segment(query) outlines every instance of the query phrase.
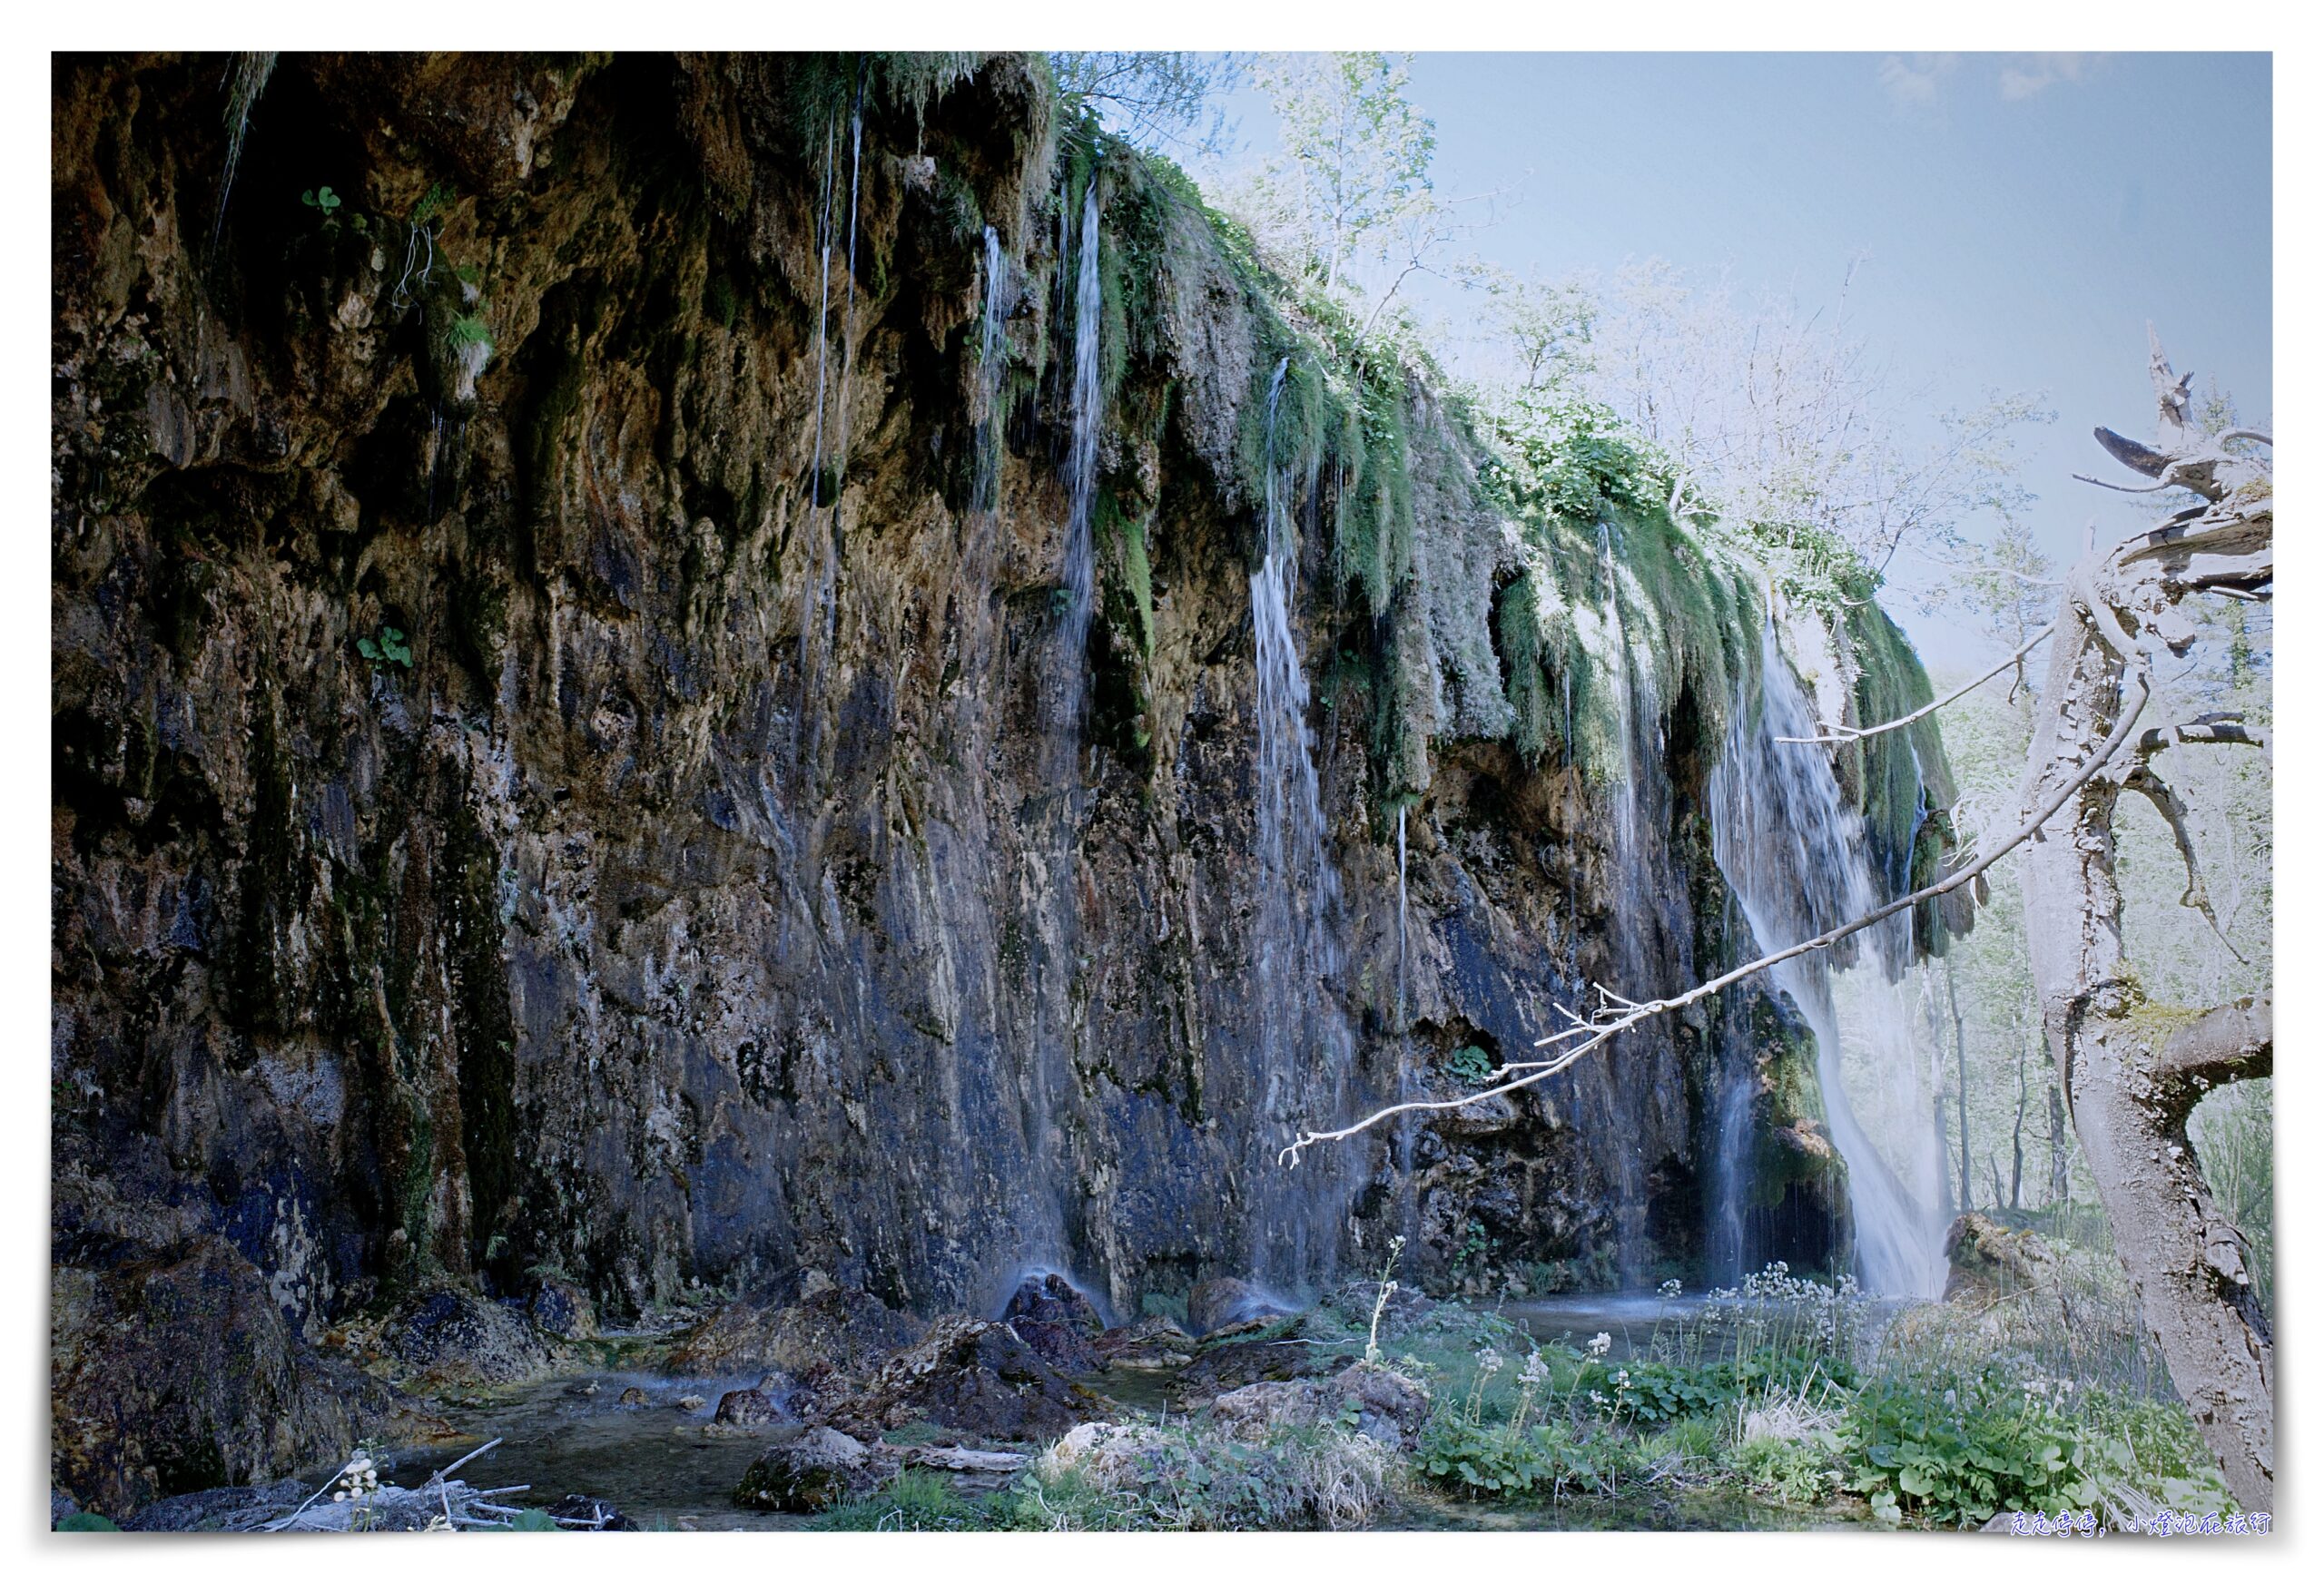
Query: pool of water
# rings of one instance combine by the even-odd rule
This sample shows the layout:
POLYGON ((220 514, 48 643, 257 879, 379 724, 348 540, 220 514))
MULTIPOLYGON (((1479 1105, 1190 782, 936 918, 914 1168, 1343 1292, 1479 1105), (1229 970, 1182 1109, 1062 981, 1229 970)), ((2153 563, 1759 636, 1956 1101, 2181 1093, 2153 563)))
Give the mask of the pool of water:
POLYGON ((728 1495, 754 1459, 767 1431, 714 1425, 711 1421, 721 1393, 754 1384, 757 1377, 697 1379, 625 1371, 551 1380, 459 1400, 441 1410, 461 1438, 389 1458, 385 1471, 407 1486, 497 1436, 502 1442, 455 1475, 481 1489, 529 1484, 510 1504, 546 1505, 571 1493, 607 1499, 643 1529, 780 1529, 803 1526, 803 1517, 743 1510, 732 1505, 728 1495), (634 1387, 646 1397, 644 1406, 619 1406, 622 1392, 634 1387), (680 1408, 679 1398, 702 1396, 699 1409, 680 1408), (576 1393, 594 1381, 595 1392, 576 1393))

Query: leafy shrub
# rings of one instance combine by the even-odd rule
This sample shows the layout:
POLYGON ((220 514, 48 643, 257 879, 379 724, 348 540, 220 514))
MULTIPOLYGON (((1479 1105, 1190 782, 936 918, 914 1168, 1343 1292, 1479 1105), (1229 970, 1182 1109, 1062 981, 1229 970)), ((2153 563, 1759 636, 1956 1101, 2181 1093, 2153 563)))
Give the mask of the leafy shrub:
POLYGON ((1534 1434, 1512 1431, 1505 1426, 1480 1424, 1459 1413, 1437 1417, 1425 1427, 1414 1463, 1419 1472, 1470 1499, 1502 1499, 1529 1490, 1550 1473, 1550 1465, 1534 1434))
POLYGON ((1462 1046, 1444 1056, 1441 1063, 1443 1070, 1459 1086, 1465 1088, 1479 1088, 1487 1086, 1497 1064, 1482 1047, 1472 1044, 1462 1046))
POLYGON ((1744 1440, 1735 1450, 1733 1461, 1736 1470, 1757 1497, 1787 1506, 1816 1506, 1837 1491, 1842 1475, 1833 1468, 1834 1450, 1827 1436, 1797 1441, 1769 1437, 1744 1440))
POLYGON ((382 626, 378 638, 358 637, 356 645, 359 654, 367 660, 374 664, 395 664, 409 669, 412 663, 412 654, 406 634, 395 626, 382 626))
POLYGON ((1908 1515, 1942 1526, 1975 1527, 2005 1508, 2027 1509, 2090 1505, 2099 1498, 2095 1483, 2081 1467, 2082 1430, 2048 1403, 1983 1376, 1955 1376, 1951 1382, 1913 1379, 1878 1381, 1859 1392, 1836 1436, 1849 1470, 1848 1487, 1865 1494, 1877 1515, 1891 1522, 1908 1515))

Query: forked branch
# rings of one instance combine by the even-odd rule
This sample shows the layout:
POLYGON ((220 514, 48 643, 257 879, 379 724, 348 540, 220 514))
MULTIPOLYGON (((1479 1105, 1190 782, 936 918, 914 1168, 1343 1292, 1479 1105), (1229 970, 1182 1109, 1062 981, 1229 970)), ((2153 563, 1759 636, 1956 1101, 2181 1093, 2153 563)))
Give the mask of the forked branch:
POLYGON ((2138 719, 2152 693, 2148 669, 2142 663, 2129 668, 2124 681, 2136 689, 2135 700, 2127 698, 2111 733, 2004 842, 1943 879, 1813 938, 1764 956, 1670 998, 1641 1002, 1630 1000, 1598 984, 1600 1004, 1586 1018, 1563 1006, 1557 1008, 1572 1026, 1536 1041, 1536 1047, 1558 1052, 1538 1060, 1505 1063, 1491 1077, 1507 1078, 1482 1090, 1449 1099, 1404 1101, 1384 1107, 1346 1126, 1321 1132, 1304 1132, 1280 1153, 1281 1163, 1295 1167, 1307 1146, 1352 1137, 1399 1115, 1451 1111, 1537 1085, 1564 1070, 1625 1031, 1659 1016, 1685 1008, 1783 962, 1831 946, 1872 926, 1974 881, 2001 857, 2034 837, 2066 801, 2102 772, 2132 738, 2138 719))

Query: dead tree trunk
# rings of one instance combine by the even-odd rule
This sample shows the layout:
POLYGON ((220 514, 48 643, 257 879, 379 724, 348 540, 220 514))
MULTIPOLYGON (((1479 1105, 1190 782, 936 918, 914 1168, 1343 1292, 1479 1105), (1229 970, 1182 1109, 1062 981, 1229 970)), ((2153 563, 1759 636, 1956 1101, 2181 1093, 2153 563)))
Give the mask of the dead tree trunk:
MULTIPOLYGON (((2070 1116, 2108 1215, 2120 1257, 2171 1372, 2240 1503, 2253 1509, 2273 1509, 2272 1333, 2249 1279, 2240 1236, 2213 1200, 2184 1128, 2189 1112, 2208 1088, 2272 1072, 2271 999, 2266 998, 2199 1011, 2150 1002, 2122 955, 2112 813, 2123 790, 2148 796, 2181 837, 2190 905, 2206 907, 2179 802, 2147 762, 2165 742, 2246 741, 2249 734, 2198 722, 2146 733, 2133 750, 2126 746, 2048 818, 2023 857, 2028 941, 2047 1040, 2063 1083, 2070 1116)), ((2265 463, 2225 450, 2240 433, 2208 439, 2190 424, 2187 379, 2174 379, 2158 344, 2151 360, 2161 411, 2161 438, 2152 450, 2100 428, 2101 444, 2130 467, 2202 497, 2153 530, 2083 562, 2068 582, 2030 754, 2025 805, 2038 810, 2102 742, 2121 735, 2150 701, 2155 657, 2185 653, 2196 633, 2180 601, 2203 592, 2265 598, 2272 581, 2272 486, 2265 463)))

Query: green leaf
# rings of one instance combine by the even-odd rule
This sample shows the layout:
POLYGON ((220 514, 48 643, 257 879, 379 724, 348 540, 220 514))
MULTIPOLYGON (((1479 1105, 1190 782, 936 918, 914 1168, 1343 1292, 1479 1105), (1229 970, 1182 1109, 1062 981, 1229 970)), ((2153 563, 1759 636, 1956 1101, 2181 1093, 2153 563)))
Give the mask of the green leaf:
POLYGON ((358 637, 356 645, 360 654, 368 660, 378 662, 383 658, 379 645, 369 637, 358 637))

